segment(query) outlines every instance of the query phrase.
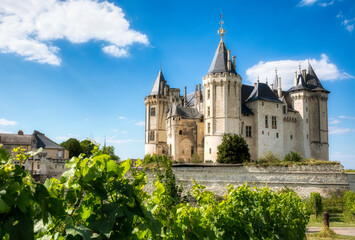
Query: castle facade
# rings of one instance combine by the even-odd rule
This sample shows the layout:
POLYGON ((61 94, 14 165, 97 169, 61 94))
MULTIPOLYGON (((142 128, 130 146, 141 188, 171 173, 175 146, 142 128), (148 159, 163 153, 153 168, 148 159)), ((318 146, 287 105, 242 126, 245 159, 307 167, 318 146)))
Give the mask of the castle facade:
POLYGON ((161 68, 148 96, 145 97, 146 112, 145 117, 145 154, 165 154, 176 161, 190 162, 197 159, 216 162, 217 156, 217 148, 220 144, 224 133, 238 134, 244 137, 249 147, 251 158, 255 160, 270 151, 282 158, 291 151, 300 153, 302 157, 325 160, 329 160, 328 125, 328 116, 327 103, 329 91, 325 90, 312 67, 309 63, 307 68, 294 73, 294 86, 286 91, 282 91, 281 79, 275 70, 275 79, 272 84, 262 83, 257 80, 253 86, 247 85, 242 82, 242 78, 236 71, 236 59, 227 48, 223 40, 224 30, 222 25, 220 32, 221 38, 210 67, 207 73, 202 79, 202 84, 196 85, 194 92, 188 94, 185 86, 183 94, 176 88, 170 88, 162 73, 161 68))

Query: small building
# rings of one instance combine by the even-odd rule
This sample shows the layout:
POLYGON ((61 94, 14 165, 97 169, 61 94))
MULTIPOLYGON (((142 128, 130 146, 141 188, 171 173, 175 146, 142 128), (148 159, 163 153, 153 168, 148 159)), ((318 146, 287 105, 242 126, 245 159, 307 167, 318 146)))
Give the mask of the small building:
MULTIPOLYGON (((15 148, 21 147, 25 152, 34 151, 34 152, 41 148, 43 149, 40 153, 26 160, 22 165, 24 169, 29 171, 37 180, 44 180, 49 177, 55 177, 61 174, 64 170, 65 161, 69 159, 69 151, 52 140, 45 136, 46 135, 36 130, 31 134, 24 134, 22 130, 18 130, 18 134, 6 134, 0 133, 0 145, 10 154, 14 156, 17 154, 12 151, 15 148)), ((15 160, 14 163, 17 164, 21 164, 15 160)))

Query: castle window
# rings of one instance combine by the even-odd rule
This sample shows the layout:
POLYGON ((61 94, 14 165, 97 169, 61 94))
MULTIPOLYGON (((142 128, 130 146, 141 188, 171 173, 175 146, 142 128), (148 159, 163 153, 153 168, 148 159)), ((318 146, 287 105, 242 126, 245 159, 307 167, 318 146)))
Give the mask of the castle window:
POLYGON ((154 141, 155 139, 155 135, 154 131, 150 131, 152 132, 149 132, 149 141, 154 141))
POLYGON ((207 92, 207 99, 210 99, 210 89, 208 89, 207 92))
POLYGON ((182 130, 179 130, 179 135, 182 135, 182 130))
POLYGON ((209 154, 211 154, 211 148, 209 148, 209 154))
POLYGON ((210 106, 208 106, 207 109, 207 114, 209 118, 210 116, 210 106))
POLYGON ((279 133, 276 133, 276 138, 279 138, 279 133))
POLYGON ((246 126, 246 137, 252 137, 251 130, 251 126, 246 126))
POLYGON ((272 129, 277 129, 277 123, 276 116, 272 116, 272 129))
POLYGON ((195 147, 191 146, 191 157, 194 153, 194 148, 195 147))
POLYGON ((62 158, 63 156, 63 151, 61 150, 59 151, 58 152, 58 158, 62 158))
POLYGON ((283 106, 283 114, 286 114, 286 106, 283 106))
POLYGON ((293 139, 293 135, 291 133, 290 138, 291 139, 293 139))
POLYGON ((210 128, 210 123, 208 123, 207 131, 209 135, 210 134, 210 130, 211 126, 210 128))
POLYGON ((151 116, 155 116, 156 115, 155 108, 156 107, 151 107, 151 116))
POLYGON ((264 131, 262 131, 262 135, 264 135, 264 131))
POLYGON ((203 122, 203 118, 202 119, 201 117, 200 122, 203 122))
POLYGON ((268 116, 265 116, 265 128, 268 128, 268 116))
POLYGON ((276 107, 278 108, 279 106, 277 103, 276 107))
POLYGON ((306 120, 306 123, 308 123, 308 117, 306 120))
POLYGON ((308 111, 308 107, 306 107, 306 111, 308 111))
POLYGON ((307 138, 308 140, 309 136, 307 133, 307 138))
POLYGON ((262 106, 264 106, 264 102, 262 102, 262 106))

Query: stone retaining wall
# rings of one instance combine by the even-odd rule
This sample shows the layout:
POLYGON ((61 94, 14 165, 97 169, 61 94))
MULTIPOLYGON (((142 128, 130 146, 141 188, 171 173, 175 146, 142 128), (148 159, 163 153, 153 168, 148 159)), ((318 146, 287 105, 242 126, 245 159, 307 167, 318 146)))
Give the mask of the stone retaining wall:
MULTIPOLYGON (((213 192, 218 195, 225 195, 227 184, 232 184, 235 186, 240 186, 246 182, 251 185, 255 185, 262 187, 266 185, 272 189, 277 190, 287 187, 293 189, 304 197, 308 197, 311 192, 319 192, 323 196, 329 196, 330 193, 349 190, 348 176, 343 171, 343 166, 339 165, 314 165, 292 166, 288 167, 280 166, 269 166, 265 167, 247 166, 228 164, 173 164, 173 170, 178 181, 183 183, 185 191, 191 189, 193 179, 207 187, 205 189, 213 192)), ((146 186, 149 188, 152 186, 146 186)))

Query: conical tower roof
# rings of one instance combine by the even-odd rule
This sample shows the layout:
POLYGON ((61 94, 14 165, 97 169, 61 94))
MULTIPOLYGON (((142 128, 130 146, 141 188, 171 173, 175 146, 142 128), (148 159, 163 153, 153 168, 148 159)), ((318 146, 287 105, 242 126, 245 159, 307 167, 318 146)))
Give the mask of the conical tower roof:
POLYGON ((152 89, 149 95, 163 95, 164 89, 165 84, 166 86, 166 81, 164 77, 161 69, 160 69, 157 77, 154 84, 152 89))
POLYGON ((313 69, 310 63, 308 61, 308 72, 306 76, 306 82, 309 88, 316 90, 325 90, 322 85, 316 74, 313 69))
POLYGON ((231 64, 231 70, 228 70, 228 55, 226 46, 222 38, 216 50, 216 51, 212 62, 207 74, 214 73, 221 73, 225 72, 236 73, 236 71, 234 68, 233 64, 231 64))

